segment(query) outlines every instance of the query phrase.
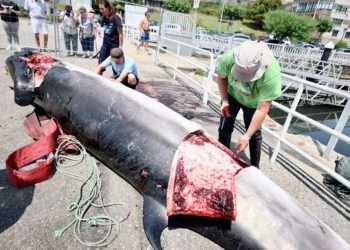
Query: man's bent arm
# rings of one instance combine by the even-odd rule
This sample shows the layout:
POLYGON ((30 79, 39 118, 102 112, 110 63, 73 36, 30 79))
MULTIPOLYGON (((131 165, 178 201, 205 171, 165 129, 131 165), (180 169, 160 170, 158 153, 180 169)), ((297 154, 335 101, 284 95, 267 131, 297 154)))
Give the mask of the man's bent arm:
POLYGON ((261 127, 263 122, 267 115, 270 109, 272 101, 265 101, 259 103, 255 112, 253 116, 249 127, 244 136, 251 138, 254 133, 261 127))
POLYGON ((128 76, 129 72, 127 70, 123 70, 123 71, 116 80, 120 82, 122 81, 128 76))
POLYGON ((143 27, 144 19, 142 19, 139 24, 138 27, 139 30, 142 34, 143 30, 143 27))
POLYGON ((219 91, 222 101, 228 101, 227 90, 227 77, 222 76, 218 75, 217 78, 217 82, 219 91))
POLYGON ((123 30, 122 26, 121 26, 117 27, 117 28, 119 36, 117 39, 119 39, 119 47, 121 48, 123 45, 123 30))
POLYGON ((98 65, 96 69, 96 73, 100 75, 104 74, 103 73, 106 69, 104 66, 100 65, 98 65))

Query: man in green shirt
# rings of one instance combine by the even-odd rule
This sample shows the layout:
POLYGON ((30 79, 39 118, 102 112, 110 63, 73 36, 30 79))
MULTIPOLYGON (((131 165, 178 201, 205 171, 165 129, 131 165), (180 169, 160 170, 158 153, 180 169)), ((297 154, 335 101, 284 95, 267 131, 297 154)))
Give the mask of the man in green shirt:
POLYGON ((217 68, 218 76, 217 81, 222 102, 220 110, 222 114, 220 122, 219 133, 219 141, 227 147, 230 148, 231 137, 236 117, 240 109, 242 109, 246 131, 244 135, 239 138, 236 147, 237 154, 245 149, 249 143, 251 165, 259 167, 262 139, 261 130, 261 126, 271 106, 271 102, 281 95, 281 76, 279 64, 265 42, 246 41, 236 48, 225 53, 220 60, 217 68))

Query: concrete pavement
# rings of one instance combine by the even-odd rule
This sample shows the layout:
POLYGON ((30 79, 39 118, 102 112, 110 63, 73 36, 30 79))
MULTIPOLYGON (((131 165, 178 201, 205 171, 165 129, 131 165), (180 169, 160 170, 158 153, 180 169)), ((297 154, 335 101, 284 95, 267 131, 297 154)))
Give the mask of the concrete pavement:
MULTIPOLYGON (((1 249, 87 249, 73 238, 72 230, 67 231, 61 238, 54 238, 54 231, 61 228, 71 221, 72 217, 67 211, 67 207, 77 196, 79 191, 77 184, 57 173, 48 181, 23 189, 16 189, 10 186, 7 182, 4 169, 4 162, 8 153, 31 141, 24 133, 22 125, 25 115, 31 111, 30 107, 20 107, 14 104, 13 93, 8 86, 12 84, 9 76, 4 73, 4 61, 10 53, 4 50, 6 46, 4 31, 0 29, 0 105, 2 113, 0 117, 0 216, 0 243, 1 249)), ((350 243, 350 237, 348 230, 350 223, 350 208, 324 189, 318 174, 312 171, 306 171, 302 167, 305 163, 285 153, 274 166, 268 163, 269 146, 264 144, 262 171, 289 193, 298 200, 300 204, 331 227, 346 240, 350 243)), ((189 118, 201 124, 212 134, 216 135, 218 116, 208 108, 200 105, 200 97, 195 95, 195 91, 186 87, 179 81, 173 81, 167 72, 155 65, 153 57, 142 53, 136 53, 134 46, 125 45, 126 53, 136 60, 140 68, 143 82, 148 84, 160 94, 159 100, 169 104, 172 108, 185 114, 189 118), (167 95, 167 89, 171 92, 178 91, 176 98, 167 95), (193 98, 191 103, 183 103, 190 98, 193 98)), ((105 249, 148 249, 149 245, 144 233, 142 223, 142 211, 143 201, 141 196, 127 183, 107 168, 102 166, 105 200, 123 202, 128 206, 109 209, 111 214, 119 218, 123 217, 126 211, 130 211, 130 216, 120 227, 120 235, 105 249)), ((188 230, 182 229, 164 231, 162 238, 165 249, 220 249, 219 247, 200 236, 188 230)), ((64 57, 63 60, 93 71, 96 65, 96 60, 73 57, 64 57)), ((25 41, 28 45, 33 44, 33 37, 25 21, 21 27, 20 39, 25 41)), ((86 234, 87 238, 103 233, 97 230, 86 234)), ((273 139, 265 137, 267 141, 273 139)))

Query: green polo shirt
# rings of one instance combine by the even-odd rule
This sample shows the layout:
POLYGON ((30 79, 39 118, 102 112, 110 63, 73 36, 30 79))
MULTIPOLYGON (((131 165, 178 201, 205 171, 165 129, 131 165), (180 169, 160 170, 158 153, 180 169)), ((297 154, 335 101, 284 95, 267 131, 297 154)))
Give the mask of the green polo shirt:
POLYGON ((280 67, 276 59, 274 57, 272 63, 268 67, 261 78, 253 82, 242 82, 238 80, 233 76, 231 72, 234 61, 233 50, 228 50, 220 59, 217 67, 217 71, 220 76, 227 77, 228 83, 228 87, 227 92, 232 96, 240 103, 245 106, 251 108, 256 108, 259 102, 276 100, 281 94, 281 76, 280 67))

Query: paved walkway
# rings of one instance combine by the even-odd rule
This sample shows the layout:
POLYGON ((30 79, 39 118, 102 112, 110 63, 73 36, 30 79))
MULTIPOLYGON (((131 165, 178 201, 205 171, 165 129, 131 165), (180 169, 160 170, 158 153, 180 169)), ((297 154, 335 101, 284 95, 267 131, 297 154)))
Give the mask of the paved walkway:
MULTIPOLYGON (((22 125, 25 115, 31 111, 30 107, 20 107, 14 104, 13 92, 7 87, 13 85, 10 77, 3 73, 4 61, 10 53, 4 50, 5 45, 5 36, 1 28, 0 33, 0 105, 2 113, 0 117, 0 216, 0 241, 1 249, 87 249, 74 240, 70 229, 62 238, 54 238, 54 231, 66 225, 73 218, 67 212, 67 207, 78 195, 77 185, 70 180, 57 173, 48 181, 23 189, 15 189, 8 185, 5 174, 4 163, 7 155, 16 148, 30 141, 23 131, 22 125)), ((338 200, 334 195, 330 194, 320 182, 321 178, 317 172, 305 167, 306 163, 293 157, 286 152, 280 157, 275 165, 271 165, 268 160, 272 138, 265 135, 264 151, 261 168, 264 173, 294 197, 303 206, 331 227, 346 240, 350 243, 350 235, 348 231, 350 224, 350 208, 338 200)), ((152 94, 160 101, 202 125, 215 136, 219 117, 209 108, 201 105, 200 97, 196 91, 180 81, 174 81, 165 70, 154 64, 154 57, 141 53, 137 54, 135 48, 131 44, 125 47, 126 54, 135 59, 139 65, 143 83, 138 90, 152 94)), ((128 206, 109 209, 119 219, 129 210, 131 215, 125 222, 121 224, 119 236, 106 249, 147 249, 149 245, 143 231, 142 220, 142 197, 128 184, 107 168, 102 166, 105 200, 124 202, 128 206)), ((166 230, 162 237, 166 249, 221 249, 214 244, 192 232, 184 229, 166 230)), ((68 57, 61 60, 92 70, 96 67, 96 60, 73 57, 68 57)), ((20 39, 27 39, 26 43, 33 43, 33 38, 29 31, 27 25, 21 25, 20 39)), ((85 234, 89 237, 94 237, 100 231, 85 234)), ((234 138, 240 135, 235 134, 234 138)))

